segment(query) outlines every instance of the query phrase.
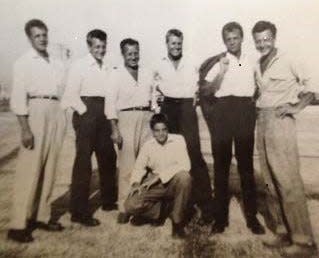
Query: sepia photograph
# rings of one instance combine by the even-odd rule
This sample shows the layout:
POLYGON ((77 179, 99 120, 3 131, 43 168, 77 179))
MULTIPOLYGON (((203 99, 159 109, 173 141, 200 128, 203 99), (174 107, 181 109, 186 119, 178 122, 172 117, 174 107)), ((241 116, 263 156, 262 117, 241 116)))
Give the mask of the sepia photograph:
POLYGON ((319 4, 318 0, 225 0, 221 1, 207 0, 0 0, 0 257, 37 257, 176 258, 281 258, 318 258, 319 228, 319 35, 319 4))

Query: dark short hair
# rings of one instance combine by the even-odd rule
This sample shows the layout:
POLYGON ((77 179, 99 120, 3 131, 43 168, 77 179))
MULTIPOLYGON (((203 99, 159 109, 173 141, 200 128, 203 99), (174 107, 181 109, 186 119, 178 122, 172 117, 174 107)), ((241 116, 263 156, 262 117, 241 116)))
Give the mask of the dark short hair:
POLYGON ((150 128, 153 130, 156 124, 161 123, 165 124, 167 128, 168 126, 168 119, 166 115, 162 113, 158 113, 160 114, 155 114, 151 117, 150 124, 150 128))
POLYGON ((245 36, 244 35, 242 26, 237 22, 230 22, 226 24, 225 24, 222 29, 222 37, 225 42, 225 36, 226 32, 231 32, 235 30, 239 30, 241 37, 245 36))
POLYGON ((103 31, 99 29, 96 29, 89 31, 87 34, 86 38, 88 46, 92 46, 92 39, 95 38, 100 39, 98 40, 105 41, 106 43, 107 38, 107 34, 103 31))
POLYGON ((252 30, 252 34, 258 33, 262 32, 266 30, 270 30, 274 38, 276 38, 277 30, 276 26, 272 23, 268 21, 266 21, 260 20, 262 21, 258 21, 254 26, 252 30))
POLYGON ((168 42, 169 37, 173 35, 174 36, 179 37, 177 38, 182 38, 183 40, 183 35, 182 31, 181 31, 177 29, 171 29, 167 31, 166 36, 166 42, 168 42))
POLYGON ((24 29, 27 36, 30 37, 31 35, 31 29, 34 27, 42 28, 43 29, 47 31, 48 31, 48 29, 46 25, 42 20, 36 19, 32 19, 28 21, 25 25, 24 29))
POLYGON ((122 55, 123 54, 125 49, 125 46, 128 45, 132 46, 137 45, 139 48, 139 42, 137 40, 130 38, 125 38, 127 39, 123 39, 120 43, 120 47, 122 55))

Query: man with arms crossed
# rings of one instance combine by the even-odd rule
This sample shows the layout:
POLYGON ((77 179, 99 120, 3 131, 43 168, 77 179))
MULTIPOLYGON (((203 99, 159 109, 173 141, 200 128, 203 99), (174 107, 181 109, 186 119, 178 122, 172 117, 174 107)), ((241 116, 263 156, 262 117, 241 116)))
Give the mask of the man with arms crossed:
POLYGON ((260 157, 260 168, 267 187, 267 204, 270 214, 267 223, 275 234, 275 238, 264 242, 268 246, 287 246, 283 249, 287 255, 297 255, 297 257, 306 257, 310 253, 316 250, 307 207, 307 203, 302 180, 299 170, 299 157, 298 153, 295 116, 310 103, 318 89, 311 85, 310 79, 302 67, 294 62, 283 52, 275 46, 277 28, 273 24, 266 21, 259 21, 254 26, 252 32, 256 48, 261 54, 255 73, 255 77, 259 92, 257 103, 258 110, 257 131, 257 146, 260 157))
POLYGON ((27 22, 25 26, 25 31, 30 43, 32 47, 29 51, 17 60, 14 66, 12 95, 10 101, 11 109, 17 116, 21 129, 21 143, 17 164, 13 195, 13 213, 11 219, 11 228, 8 233, 8 238, 20 242, 31 242, 33 239, 29 226, 33 228, 35 227, 49 231, 60 231, 64 229, 61 224, 50 219, 51 211, 51 199, 55 177, 56 168, 59 152, 62 145, 65 128, 65 117, 59 105, 59 93, 61 88, 64 71, 62 63, 51 57, 47 51, 48 41, 48 27, 40 20, 34 19, 27 22))
POLYGON ((246 54, 242 52, 243 32, 241 25, 235 22, 230 22, 225 25, 222 30, 222 37, 227 50, 226 54, 220 57, 219 62, 214 65, 208 73, 206 79, 209 83, 205 86, 215 93, 215 99, 212 103, 211 114, 211 123, 209 123, 212 143, 212 150, 214 161, 214 185, 215 197, 217 208, 215 223, 212 229, 212 233, 221 233, 228 226, 229 208, 229 194, 228 190, 229 172, 232 156, 232 146, 234 141, 235 147, 235 156, 237 160, 241 183, 244 207, 244 213, 246 220, 247 227, 255 234, 262 234, 266 232, 263 227, 259 222, 256 216, 257 212, 256 189, 254 174, 253 163, 255 117, 255 104, 253 98, 255 90, 255 86, 253 74, 253 65, 248 58, 246 54))
POLYGON ((163 93, 164 97, 163 103, 161 109, 161 113, 165 114, 168 118, 169 128, 170 133, 179 134, 183 135, 185 139, 191 163, 191 175, 194 181, 193 186, 192 201, 198 205, 201 210, 201 217, 203 222, 207 223, 211 222, 213 218, 212 209, 212 191, 207 166, 201 153, 198 122, 194 97, 197 90, 197 73, 196 68, 187 57, 183 57, 183 33, 176 29, 172 29, 167 32, 166 36, 167 56, 161 59, 155 71, 155 76, 158 80, 159 86, 159 90, 163 93))
POLYGON ((154 221, 160 219, 161 213, 163 209, 167 209, 165 213, 170 214, 173 229, 172 236, 178 238, 184 238, 186 235, 184 229, 186 210, 188 206, 191 189, 190 162, 185 141, 182 135, 168 134, 168 122, 166 116, 162 114, 155 114, 150 121, 150 125, 153 134, 153 138, 144 144, 137 158, 131 178, 131 191, 128 198, 125 203, 126 210, 136 218, 140 217, 154 221))
POLYGON ((107 39, 107 35, 103 30, 96 29, 91 31, 87 35, 87 45, 90 52, 86 56, 74 62, 70 69, 65 92, 62 101, 62 105, 65 109, 69 107, 74 110, 72 123, 75 131, 76 141, 76 154, 73 167, 70 203, 71 221, 77 223, 90 227, 100 225, 99 219, 93 218, 89 207, 90 184, 92 173, 91 155, 95 152, 98 165, 98 169, 100 178, 100 190, 102 202, 102 209, 105 211, 116 209, 116 155, 113 143, 110 137, 111 133, 111 126, 104 113, 105 102, 109 101, 105 96, 105 88, 108 87, 107 80, 110 69, 105 63, 104 58, 106 51, 107 39))
POLYGON ((113 70, 110 76, 109 85, 110 87, 106 95, 110 96, 109 100, 106 104, 106 108, 105 112, 112 125, 112 140, 119 146, 118 159, 119 172, 118 189, 118 209, 119 207, 118 223, 123 224, 128 222, 130 217, 126 212, 123 204, 129 192, 129 182, 136 158, 142 145, 147 139, 151 137, 151 132, 149 126, 149 122, 152 114, 150 108, 152 84, 153 80, 152 73, 139 65, 139 42, 133 39, 129 38, 121 41, 120 46, 124 61, 123 65, 113 70))

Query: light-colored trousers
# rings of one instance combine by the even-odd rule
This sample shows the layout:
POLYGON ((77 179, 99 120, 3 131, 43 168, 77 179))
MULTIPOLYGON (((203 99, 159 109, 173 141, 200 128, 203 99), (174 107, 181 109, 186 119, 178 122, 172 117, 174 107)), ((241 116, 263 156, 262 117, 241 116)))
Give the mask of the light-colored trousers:
POLYGON ((43 222, 48 222, 51 214, 51 198, 55 179, 58 156, 62 145, 65 132, 65 126, 66 122, 64 113, 61 109, 58 101, 46 99, 31 99, 29 102, 29 124, 34 137, 34 149, 30 150, 21 145, 18 157, 14 184, 13 199, 13 207, 11 221, 11 229, 24 229, 27 224, 27 220, 31 218, 43 222))
POLYGON ((124 202, 128 195, 130 188, 130 180, 137 156, 142 146, 147 140, 151 138, 151 131, 149 122, 152 115, 151 111, 120 111, 118 118, 118 124, 123 140, 123 144, 121 149, 118 154, 118 166, 119 170, 118 181, 118 208, 120 212, 125 212, 124 202))
POLYGON ((266 201, 268 216, 265 217, 267 226, 275 233, 280 234, 284 234, 288 233, 293 242, 301 244, 313 243, 313 235, 307 205, 303 182, 299 170, 299 156, 297 142, 296 125, 295 118, 291 116, 287 116, 283 118, 277 117, 274 109, 268 109, 262 109, 258 111, 257 126, 257 147, 260 157, 261 173, 266 184, 266 201))

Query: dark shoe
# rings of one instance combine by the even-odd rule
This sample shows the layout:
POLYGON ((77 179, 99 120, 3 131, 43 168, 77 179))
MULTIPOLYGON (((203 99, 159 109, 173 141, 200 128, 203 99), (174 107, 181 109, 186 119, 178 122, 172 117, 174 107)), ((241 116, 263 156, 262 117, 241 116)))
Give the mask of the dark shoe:
POLYGON ((113 203, 111 204, 106 204, 102 205, 102 210, 104 211, 108 211, 117 210, 118 208, 117 204, 113 203))
POLYGON ((214 223, 211 230, 211 234, 219 234, 224 232, 225 230, 226 225, 224 224, 214 223))
POLYGON ((78 217, 72 216, 71 219, 72 222, 82 224, 84 226, 90 227, 94 227, 100 225, 100 221, 99 220, 92 217, 78 217))
POLYGON ((261 224, 257 218, 256 217, 247 222, 247 227, 250 229, 253 234, 260 235, 265 234, 265 229, 261 224))
POLYGON ((8 239, 21 243, 29 243, 33 241, 34 240, 30 232, 31 231, 25 230, 27 229, 18 230, 14 229, 10 229, 8 232, 7 237, 8 239))
POLYGON ((120 224, 124 224, 128 223, 130 219, 130 215, 126 213, 122 212, 121 211, 118 215, 117 219, 117 223, 120 224))
POLYGON ((130 221, 130 223, 134 226, 141 226, 147 224, 151 224, 152 222, 152 220, 145 218, 144 218, 140 216, 133 216, 133 217, 130 221))
POLYGON ((186 237, 186 233, 184 229, 184 226, 180 224, 178 224, 172 223, 172 237, 176 239, 185 239, 186 237))
POLYGON ((274 235, 269 238, 269 237, 265 239, 262 239, 263 245, 269 248, 275 248, 291 246, 291 242, 288 236, 286 235, 274 235))
POLYGON ((316 245, 312 244, 313 245, 306 245, 292 244, 292 245, 285 247, 282 248, 283 255, 285 255, 285 257, 308 257, 317 257, 318 252, 317 249, 316 245))
POLYGON ((161 219, 154 220, 149 224, 154 227, 159 227, 164 225, 166 220, 166 218, 159 218, 161 219))
POLYGON ((64 230, 64 227, 58 222, 54 221, 50 221, 47 223, 36 221, 38 222, 34 222, 34 228, 40 229, 52 232, 60 232, 64 230))

